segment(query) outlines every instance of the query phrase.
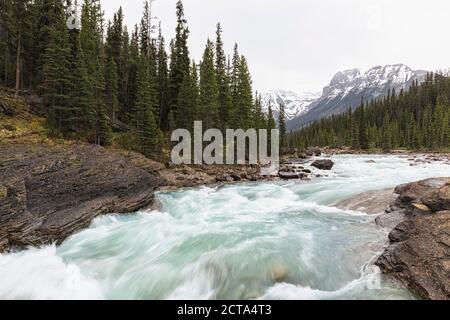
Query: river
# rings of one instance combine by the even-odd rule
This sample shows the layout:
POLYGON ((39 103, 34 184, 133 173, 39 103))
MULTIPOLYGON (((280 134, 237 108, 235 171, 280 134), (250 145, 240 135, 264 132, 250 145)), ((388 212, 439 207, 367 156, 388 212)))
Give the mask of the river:
POLYGON ((216 187, 204 187, 156 194, 163 206, 161 211, 144 211, 129 215, 111 215, 97 218, 90 228, 71 237, 59 247, 53 246, 0 255, 0 299, 412 299, 412 295, 395 281, 381 276, 373 262, 383 251, 387 244, 388 231, 375 225, 374 217, 361 212, 345 211, 332 207, 336 202, 366 191, 382 189, 430 177, 450 176, 450 165, 441 162, 423 163, 413 166, 407 158, 394 156, 357 156, 344 155, 332 157, 336 165, 328 175, 310 181, 249 183, 216 187))

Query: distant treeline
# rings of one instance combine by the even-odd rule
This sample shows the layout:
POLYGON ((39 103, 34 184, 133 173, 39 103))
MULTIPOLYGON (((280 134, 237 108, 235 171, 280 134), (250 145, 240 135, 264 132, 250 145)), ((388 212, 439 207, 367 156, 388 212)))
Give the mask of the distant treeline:
POLYGON ((224 54, 221 25, 217 25, 215 41, 207 41, 202 60, 198 64, 191 60, 188 45, 189 32, 182 2, 178 1, 176 8, 176 34, 167 47, 159 25, 159 33, 152 20, 151 0, 145 2, 141 21, 130 32, 124 24, 122 8, 118 10, 111 21, 105 22, 99 0, 70 1, 52 0, 0 0, 0 85, 15 89, 17 96, 27 92, 42 97, 50 133, 54 136, 84 140, 103 145, 112 144, 115 129, 127 135, 126 146, 148 155, 160 152, 168 143, 172 130, 178 128, 191 129, 195 120, 202 120, 204 128, 243 128, 275 128, 275 122, 270 110, 269 115, 263 114, 260 95, 253 95, 252 82, 246 58, 238 52, 237 43, 231 56, 224 54), (76 29, 76 21, 67 21, 79 6, 81 27, 76 29))
POLYGON ((381 149, 385 151, 398 148, 404 148, 412 150, 426 149, 430 150, 447 149, 450 145, 450 78, 438 73, 429 73, 423 83, 415 81, 407 91, 403 90, 399 92, 392 91, 384 98, 367 102, 363 101, 359 107, 340 115, 335 115, 317 121, 296 132, 289 134, 288 140, 289 146, 302 148, 312 146, 351 147, 355 149, 381 149))

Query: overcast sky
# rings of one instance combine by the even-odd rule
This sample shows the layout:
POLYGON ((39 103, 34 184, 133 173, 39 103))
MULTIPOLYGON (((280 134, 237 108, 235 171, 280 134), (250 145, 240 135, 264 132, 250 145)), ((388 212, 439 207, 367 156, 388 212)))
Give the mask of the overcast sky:
MULTIPOLYGON (((275 89, 287 89, 299 92, 310 91, 317 92, 327 85, 336 71, 353 68, 359 68, 366 70, 377 65, 404 63, 415 69, 433 70, 450 67, 450 1, 446 0, 246 0, 184 0, 185 11, 191 33, 189 42, 192 58, 199 60, 208 37, 214 38, 215 26, 218 21, 222 23, 227 53, 231 53, 235 41, 239 44, 241 52, 247 56, 253 77, 255 90, 264 91, 275 89)), ((140 20, 143 0, 102 0, 107 19, 122 5, 126 22, 130 27, 140 20)), ((165 37, 169 39, 174 36, 176 0, 156 0, 154 4, 154 15, 161 20, 165 37)))

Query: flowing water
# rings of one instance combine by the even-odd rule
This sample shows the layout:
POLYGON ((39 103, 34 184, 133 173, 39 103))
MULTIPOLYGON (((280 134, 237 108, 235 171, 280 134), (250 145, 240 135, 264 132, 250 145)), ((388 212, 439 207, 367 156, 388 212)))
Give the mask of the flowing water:
POLYGON ((0 298, 7 299, 265 299, 413 299, 411 295, 396 282, 381 276, 379 270, 371 264, 387 245, 387 230, 377 227, 373 217, 361 212, 343 211, 331 206, 336 202, 365 191, 381 189, 430 177, 450 176, 450 165, 440 162, 410 166, 408 159, 391 156, 335 156, 336 166, 329 175, 309 182, 272 182, 243 184, 212 188, 206 187, 157 194, 163 205, 161 212, 145 211, 130 215, 111 215, 96 219, 90 228, 71 237, 59 247, 51 246, 40 249, 32 249, 18 253, 0 255, 0 298))

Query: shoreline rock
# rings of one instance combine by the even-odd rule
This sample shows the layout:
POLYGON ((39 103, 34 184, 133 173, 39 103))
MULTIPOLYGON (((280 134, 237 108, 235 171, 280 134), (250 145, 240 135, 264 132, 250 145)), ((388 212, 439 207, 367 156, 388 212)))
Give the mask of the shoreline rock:
MULTIPOLYGON (((0 252, 24 249, 29 246, 40 246, 55 243, 59 244, 73 234, 89 226, 94 218, 102 214, 121 213, 131 213, 147 207, 159 208, 154 201, 154 192, 160 188, 176 189, 187 187, 272 179, 261 175, 261 168, 257 166, 183 166, 170 168, 132 152, 109 151, 101 147, 90 145, 0 144, 0 252)), ((357 210, 379 215, 375 221, 380 226, 392 229, 389 235, 390 245, 376 262, 383 272, 398 279, 421 299, 450 299, 450 177, 426 180, 399 186, 395 189, 395 197, 392 189, 365 193, 343 201, 335 206, 344 209, 357 210)), ((312 172, 304 167, 308 161, 301 157, 289 162, 277 173, 281 179, 305 179, 312 172)))
POLYGON ((55 243, 59 244, 72 234, 89 226, 93 219, 102 214, 135 212, 152 204, 155 190, 161 183, 159 178, 135 166, 123 156, 100 147, 91 145, 49 146, 44 144, 9 144, 0 146, 0 252, 25 248, 29 246, 40 246, 55 243))
POLYGON ((337 208, 364 212, 376 215, 375 223, 379 226, 391 230, 388 237, 389 245, 375 263, 381 269, 384 274, 394 277, 404 284, 409 290, 419 298, 430 300, 450 300, 450 178, 438 178, 420 181, 399 186, 394 190, 390 189, 363 193, 340 202, 335 205, 337 208))
POLYGON ((335 206, 340 209, 345 210, 359 211, 364 212, 371 215, 378 215, 383 214, 390 203, 395 201, 397 197, 394 193, 394 189, 386 189, 382 190, 372 191, 362 193, 351 197, 339 202, 335 206))
POLYGON ((405 219, 393 229, 389 235, 390 245, 375 263, 383 272, 398 279, 420 298, 430 300, 450 300, 450 294, 450 178, 441 178, 437 179, 429 179, 399 186, 394 190, 399 196, 390 215, 401 212, 405 213, 405 219))

